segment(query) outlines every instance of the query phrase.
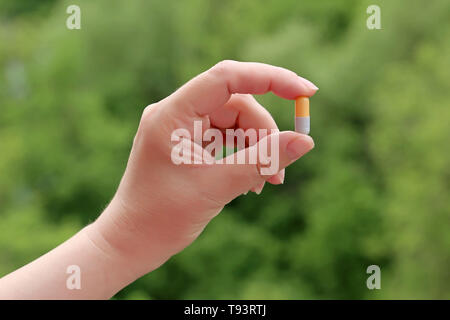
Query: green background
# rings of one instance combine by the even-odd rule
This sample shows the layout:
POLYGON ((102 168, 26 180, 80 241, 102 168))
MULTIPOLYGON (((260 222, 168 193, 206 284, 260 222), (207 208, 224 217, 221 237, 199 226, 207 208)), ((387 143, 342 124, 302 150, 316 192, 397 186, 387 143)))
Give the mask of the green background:
MULTIPOLYGON (((450 1, 323 1, 275 0, 253 1, 232 0, 152 1, 32 1, 0 0, 0 276, 10 272, 50 250, 96 218, 112 197, 123 172, 143 107, 165 97, 189 79, 223 59, 264 62, 288 68, 313 81, 321 89, 311 100, 311 134, 315 141, 315 149, 300 161, 287 169, 285 184, 281 186, 266 185, 261 195, 250 193, 233 201, 211 222, 197 241, 157 270, 137 281, 116 295, 120 299, 201 298, 298 299, 339 298, 357 299, 450 298, 450 151, 450 1), (381 7, 381 30, 368 30, 366 7, 375 3, 381 7), (81 7, 81 30, 68 30, 66 8, 71 3, 81 7), (381 290, 368 290, 366 269, 371 263, 381 267, 381 290)), ((256 98, 270 111, 282 130, 293 130, 293 103, 269 94, 256 98)))

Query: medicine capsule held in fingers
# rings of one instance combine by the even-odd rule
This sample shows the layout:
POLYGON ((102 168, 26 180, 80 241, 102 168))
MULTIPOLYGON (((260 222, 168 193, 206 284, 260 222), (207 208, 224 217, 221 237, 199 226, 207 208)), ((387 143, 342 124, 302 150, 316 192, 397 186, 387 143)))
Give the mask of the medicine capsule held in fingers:
POLYGON ((295 101, 295 131, 299 133, 305 134, 309 134, 310 130, 310 122, 309 103, 309 99, 308 97, 300 96, 295 101))

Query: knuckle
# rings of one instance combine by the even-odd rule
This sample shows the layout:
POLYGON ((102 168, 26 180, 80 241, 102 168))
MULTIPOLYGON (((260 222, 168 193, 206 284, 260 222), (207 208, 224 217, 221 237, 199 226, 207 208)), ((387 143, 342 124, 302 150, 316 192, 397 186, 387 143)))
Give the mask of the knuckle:
POLYGON ((246 186, 247 185, 251 185, 256 181, 263 180, 263 178, 260 173, 259 166, 256 164, 248 164, 244 165, 246 166, 245 170, 236 173, 232 178, 236 180, 240 180, 244 182, 246 186))
POLYGON ((293 71, 292 70, 280 67, 278 68, 280 68, 280 72, 284 72, 293 78, 297 78, 298 76, 298 74, 293 71))
POLYGON ((219 62, 210 69, 210 72, 219 76, 223 76, 225 74, 231 69, 233 65, 237 63, 236 61, 232 60, 223 60, 219 62))
POLYGON ((143 121, 148 120, 148 118, 150 118, 156 106, 156 103, 155 103, 148 105, 144 110, 141 117, 143 121))
POLYGON ((259 164, 254 164, 252 170, 248 170, 250 171, 251 180, 256 180, 260 181, 265 180, 265 178, 262 174, 261 172, 261 168, 259 164))
POLYGON ((143 110, 140 121, 138 131, 134 140, 134 142, 139 141, 142 137, 146 136, 149 131, 151 131, 152 127, 154 126, 154 122, 157 121, 155 114, 157 110, 156 111, 158 103, 154 103, 149 105, 143 110))
POLYGON ((232 98, 231 99, 239 103, 250 104, 254 104, 255 102, 257 103, 256 99, 250 94, 241 94, 237 93, 239 94, 233 94, 232 98))

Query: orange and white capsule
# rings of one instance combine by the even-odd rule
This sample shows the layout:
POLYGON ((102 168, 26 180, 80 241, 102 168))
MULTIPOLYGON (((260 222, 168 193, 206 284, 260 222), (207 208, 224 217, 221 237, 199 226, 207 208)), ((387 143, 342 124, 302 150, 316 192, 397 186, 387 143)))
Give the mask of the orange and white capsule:
POLYGON ((299 133, 305 134, 309 134, 310 130, 310 122, 309 103, 309 99, 308 97, 300 96, 295 101, 295 131, 299 133))

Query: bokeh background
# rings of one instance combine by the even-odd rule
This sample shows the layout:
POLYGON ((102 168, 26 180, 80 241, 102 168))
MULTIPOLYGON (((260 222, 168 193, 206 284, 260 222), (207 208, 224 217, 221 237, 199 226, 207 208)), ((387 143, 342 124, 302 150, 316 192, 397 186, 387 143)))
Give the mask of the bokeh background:
MULTIPOLYGON (((143 107, 165 97, 189 79, 223 59, 264 62, 289 68, 317 84, 321 90, 311 99, 312 133, 317 147, 288 170, 284 186, 266 186, 261 195, 250 194, 237 198, 212 221, 198 240, 159 269, 140 279, 116 295, 117 299, 203 298, 296 299, 340 298, 359 299, 450 298, 450 151, 450 1, 415 1, 273 0, 112 1, 0 0, 0 277, 36 258, 62 242, 98 216, 113 195, 123 172, 143 107), (81 7, 81 30, 68 30, 66 8, 71 3, 81 7), (371 3, 381 7, 381 30, 368 30, 366 9, 371 3), (366 269, 371 263, 381 267, 381 290, 368 290, 366 269)), ((257 98, 272 114, 282 130, 293 130, 293 103, 269 94, 257 98)))

